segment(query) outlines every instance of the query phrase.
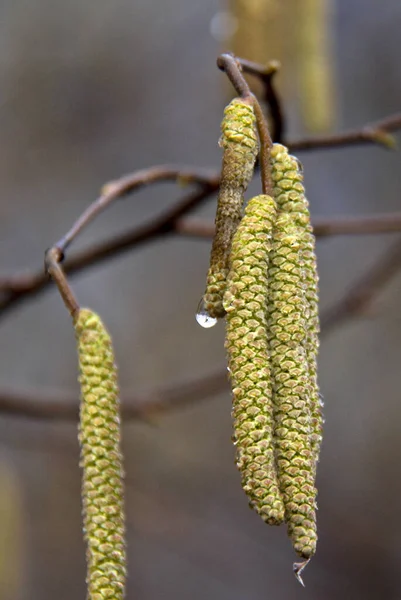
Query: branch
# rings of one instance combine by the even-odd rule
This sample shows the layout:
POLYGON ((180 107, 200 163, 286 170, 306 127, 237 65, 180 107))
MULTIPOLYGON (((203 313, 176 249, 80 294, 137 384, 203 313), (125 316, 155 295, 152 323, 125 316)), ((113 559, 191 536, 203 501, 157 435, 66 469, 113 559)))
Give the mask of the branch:
MULTIPOLYGON (((162 413, 177 410, 212 397, 224 391, 229 389, 227 372, 224 368, 216 372, 191 381, 183 382, 178 385, 166 387, 136 395, 128 400, 122 402, 121 406, 123 419, 128 421, 139 420, 151 422, 162 413)), ((78 395, 60 398, 60 392, 53 393, 26 392, 4 391, 0 393, 0 414, 13 417, 20 417, 32 419, 78 422, 79 413, 78 395)))
POLYGON ((96 216, 115 201, 142 187, 158 182, 171 181, 186 185, 192 183, 199 184, 208 187, 218 186, 219 180, 219 175, 209 170, 198 168, 181 167, 165 165, 160 165, 141 170, 122 177, 115 181, 111 181, 103 186, 101 195, 88 207, 76 221, 68 232, 54 245, 63 253, 80 232, 90 224, 96 216))
POLYGON ((285 142, 291 151, 308 151, 322 149, 330 149, 369 144, 374 144, 382 146, 388 149, 394 149, 396 144, 395 140, 391 133, 401 129, 401 113, 397 113, 374 123, 368 124, 359 129, 351 130, 347 132, 330 135, 323 137, 304 138, 299 140, 285 142))

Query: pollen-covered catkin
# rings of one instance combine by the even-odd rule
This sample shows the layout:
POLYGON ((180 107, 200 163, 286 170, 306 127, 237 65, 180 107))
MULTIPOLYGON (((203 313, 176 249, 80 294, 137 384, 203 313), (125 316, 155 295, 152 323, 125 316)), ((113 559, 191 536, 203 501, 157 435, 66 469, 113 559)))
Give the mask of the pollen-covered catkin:
POLYGON ((271 376, 268 353, 266 310, 267 275, 273 225, 276 215, 276 204, 270 196, 260 195, 250 200, 245 210, 245 214, 234 236, 231 251, 231 268, 224 297, 224 307, 226 311, 226 345, 229 368, 233 391, 233 440, 236 447, 236 463, 241 475, 243 489, 248 496, 251 505, 267 523, 278 525, 284 521, 284 508, 278 485, 273 444, 273 414, 271 376))
POLYGON ((280 144, 274 144, 271 152, 272 168, 272 176, 274 184, 274 193, 279 211, 290 213, 301 230, 302 238, 300 251, 306 300, 306 306, 305 310, 307 334, 305 340, 305 348, 308 362, 310 395, 312 422, 312 447, 316 464, 318 460, 322 438, 322 421, 321 402, 317 378, 317 357, 319 345, 318 286, 318 277, 315 250, 315 241, 310 220, 309 205, 305 195, 302 172, 299 161, 288 153, 288 149, 280 144))
POLYGON ((215 223, 216 229, 211 252, 210 265, 207 277, 207 284, 204 300, 206 310, 212 318, 220 318, 224 316, 223 298, 229 266, 229 257, 232 239, 234 233, 242 217, 243 195, 252 177, 258 148, 255 116, 253 108, 250 103, 240 99, 235 99, 225 108, 220 143, 223 149, 223 156, 220 188, 218 197, 215 223))
POLYGON ((275 451, 280 491, 283 497, 287 526, 295 551, 301 556, 308 559, 315 553, 317 537, 316 532, 316 506, 315 465, 311 441, 311 414, 308 361, 305 346, 306 333, 305 292, 303 285, 303 272, 301 264, 302 232, 290 213, 279 213, 274 228, 268 275, 269 279, 268 296, 268 335, 273 385, 275 451))
POLYGON ((123 489, 123 469, 120 442, 119 389, 111 339, 98 315, 88 309, 80 309, 74 323, 78 346, 81 392, 80 423, 79 439, 81 447, 81 466, 83 470, 82 493, 85 540, 87 545, 87 600, 102 600, 106 599, 121 600, 124 596, 126 573, 126 558, 123 489))

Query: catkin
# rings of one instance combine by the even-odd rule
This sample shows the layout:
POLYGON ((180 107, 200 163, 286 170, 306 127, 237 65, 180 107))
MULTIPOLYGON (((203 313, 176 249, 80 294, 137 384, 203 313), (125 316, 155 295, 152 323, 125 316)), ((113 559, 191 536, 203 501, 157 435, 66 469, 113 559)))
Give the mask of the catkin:
POLYGON ((312 425, 311 440, 316 469, 322 438, 322 422, 321 401, 317 379, 317 357, 319 345, 318 286, 318 277, 315 250, 315 240, 310 221, 309 206, 302 181, 303 177, 299 161, 288 153, 288 149, 280 144, 274 144, 271 152, 272 166, 272 177, 274 184, 274 193, 279 211, 291 214, 295 222, 301 230, 301 240, 300 257, 306 301, 305 314, 306 336, 304 344, 308 363, 309 375, 309 382, 312 425))
POLYGON ((215 223, 216 229, 211 252, 210 265, 207 277, 207 284, 204 299, 205 309, 212 318, 220 318, 224 316, 223 298, 229 267, 229 259, 232 237, 241 219, 243 202, 243 195, 251 179, 258 149, 254 110, 250 103, 240 99, 235 99, 225 108, 220 144, 223 149, 223 156, 220 188, 218 198, 215 223))
POLYGON ((241 475, 243 488, 248 496, 251 505, 267 523, 278 525, 284 520, 284 509, 277 478, 273 444, 273 414, 271 376, 268 355, 266 300, 267 274, 273 224, 276 214, 276 204, 270 196, 261 195, 250 200, 245 210, 245 214, 234 236, 231 251, 231 269, 228 276, 224 302, 226 313, 226 346, 233 391, 233 440, 236 447, 236 463, 241 475))
POLYGON ((81 466, 83 470, 82 495, 85 539, 87 546, 87 600, 102 600, 106 599, 121 600, 124 596, 126 573, 126 562, 123 487, 123 471, 120 441, 119 391, 111 339, 98 315, 87 309, 80 309, 74 323, 78 346, 81 392, 80 423, 79 439, 81 447, 81 466))
POLYGON ((290 213, 279 213, 275 225, 269 266, 268 309, 268 335, 273 384, 274 422, 275 450, 280 490, 282 494, 285 508, 285 518, 295 551, 304 558, 309 558, 316 552, 316 497, 314 460, 311 443, 311 431, 312 423, 310 405, 309 370, 305 346, 306 333, 305 294, 303 286, 303 271, 301 263, 302 231, 290 213))

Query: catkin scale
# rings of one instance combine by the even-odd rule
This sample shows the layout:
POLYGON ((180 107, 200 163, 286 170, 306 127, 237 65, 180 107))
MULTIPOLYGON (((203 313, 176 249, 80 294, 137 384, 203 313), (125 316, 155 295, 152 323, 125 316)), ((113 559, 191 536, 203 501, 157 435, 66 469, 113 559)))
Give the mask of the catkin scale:
POLYGON ((273 414, 271 376, 268 355, 266 312, 266 296, 268 263, 272 229, 276 213, 276 204, 270 196, 262 195, 250 200, 245 210, 245 214, 234 236, 231 251, 231 267, 224 296, 224 308, 226 312, 226 346, 233 393, 233 440, 236 447, 236 463, 241 475, 243 489, 248 496, 251 505, 267 523, 277 525, 284 521, 284 508, 278 484, 273 444, 273 414))
POLYGON ((220 185, 215 222, 216 229, 212 247, 205 294, 204 299, 205 308, 211 317, 220 318, 224 316, 223 298, 229 267, 229 259, 232 237, 242 217, 243 195, 251 179, 258 149, 255 116, 252 105, 246 101, 236 98, 225 109, 222 124, 222 132, 220 143, 223 149, 223 155, 220 185))
POLYGON ((312 425, 310 399, 309 369, 305 343, 307 333, 305 308, 306 304, 301 256, 302 240, 302 231, 291 213, 279 213, 275 223, 268 275, 269 279, 268 296, 268 335, 273 385, 275 455, 277 464, 279 484, 285 508, 285 518, 295 551, 304 558, 309 558, 314 554, 316 547, 316 497, 314 461, 311 442, 311 431, 312 425))
POLYGON ((121 600, 124 596, 126 573, 126 558, 123 490, 123 470, 120 443, 119 391, 111 339, 98 315, 87 309, 80 309, 74 322, 78 348, 81 394, 79 439, 81 448, 81 458, 80 465, 83 470, 82 489, 84 528, 87 551, 87 572, 88 600, 102 600, 106 599, 121 600))

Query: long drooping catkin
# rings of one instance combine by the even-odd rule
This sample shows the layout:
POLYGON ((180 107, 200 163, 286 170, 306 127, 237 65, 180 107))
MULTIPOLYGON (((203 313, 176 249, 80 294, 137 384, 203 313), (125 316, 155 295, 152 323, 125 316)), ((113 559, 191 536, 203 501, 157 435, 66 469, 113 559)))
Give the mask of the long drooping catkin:
POLYGON ((254 111, 251 104, 241 99, 234 99, 225 109, 220 143, 223 148, 223 155, 221 179, 215 222, 216 230, 211 252, 210 265, 207 277, 207 285, 204 297, 205 309, 212 318, 220 318, 224 316, 223 298, 229 266, 229 257, 232 238, 242 216, 243 195, 252 176, 258 148, 254 111))
POLYGON ((224 297, 224 307, 226 311, 226 345, 233 392, 233 439, 236 446, 236 462, 242 477, 242 485, 250 500, 250 504, 268 524, 280 524, 284 518, 284 508, 278 485, 273 444, 273 414, 271 376, 268 354, 266 311, 267 274, 273 224, 276 214, 275 202, 270 196, 261 195, 250 200, 245 210, 245 214, 234 236, 231 251, 231 268, 224 297))
POLYGON ((83 470, 82 494, 85 538, 87 545, 87 572, 88 600, 102 600, 106 599, 121 600, 124 596, 126 573, 126 560, 123 492, 123 470, 120 443, 119 391, 111 339, 98 315, 87 309, 81 309, 75 320, 75 327, 78 346, 81 392, 80 424, 81 466, 83 470))
POLYGON ((310 220, 309 207, 302 182, 303 178, 299 161, 288 153, 288 149, 284 145, 274 144, 271 152, 272 166, 272 176, 274 183, 274 193, 279 211, 291 214, 295 222, 301 230, 301 242, 300 255, 306 300, 306 329, 305 348, 308 362, 311 410, 312 420, 312 447, 316 464, 318 460, 322 436, 322 422, 321 403, 317 378, 317 357, 319 345, 318 288, 318 277, 315 252, 315 241, 310 220))
POLYGON ((311 439, 312 427, 308 362, 305 347, 305 341, 307 333, 305 312, 306 302, 301 261, 302 231, 290 213, 279 213, 274 228, 268 275, 269 280, 268 295, 268 334, 273 384, 274 420, 274 436, 279 485, 284 501, 285 517, 294 548, 299 555, 307 559, 315 553, 316 545, 316 513, 315 463, 312 448, 311 439))

